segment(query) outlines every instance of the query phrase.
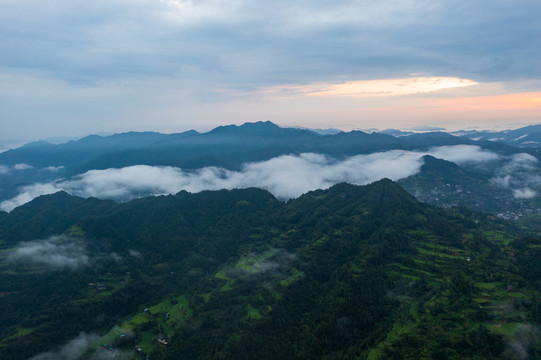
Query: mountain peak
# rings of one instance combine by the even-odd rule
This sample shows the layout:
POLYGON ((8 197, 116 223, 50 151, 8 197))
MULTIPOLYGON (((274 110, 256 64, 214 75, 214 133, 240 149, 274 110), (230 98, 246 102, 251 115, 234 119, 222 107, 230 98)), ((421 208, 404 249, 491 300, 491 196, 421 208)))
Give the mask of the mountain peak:
POLYGON ((233 135, 248 136, 246 137, 253 136, 278 137, 295 134, 295 135, 304 134, 312 136, 316 136, 316 135, 307 130, 296 129, 292 128, 282 128, 270 121, 260 121, 256 122, 247 122, 239 126, 235 125, 220 126, 206 133, 210 135, 229 136, 233 135))

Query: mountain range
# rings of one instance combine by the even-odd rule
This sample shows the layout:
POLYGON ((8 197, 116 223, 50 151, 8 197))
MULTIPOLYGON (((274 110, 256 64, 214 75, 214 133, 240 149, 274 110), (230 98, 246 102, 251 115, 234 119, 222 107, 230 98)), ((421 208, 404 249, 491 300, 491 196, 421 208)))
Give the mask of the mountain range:
POLYGON ((283 154, 311 152, 327 154, 336 157, 385 151, 390 149, 411 150, 425 150, 431 147, 463 144, 494 148, 493 143, 511 145, 507 147, 499 147, 500 151, 510 154, 525 151, 537 157, 532 147, 538 147, 540 143, 534 143, 533 139, 541 136, 541 125, 531 126, 511 131, 494 133, 490 132, 466 131, 451 133, 439 132, 417 133, 400 133, 408 136, 394 136, 379 132, 367 133, 360 131, 343 132, 327 135, 321 135, 306 129, 281 128, 268 120, 267 122, 247 123, 240 126, 232 125, 218 127, 206 133, 200 133, 193 130, 176 134, 162 134, 154 132, 131 132, 105 136, 91 135, 81 139, 59 144, 51 144, 43 141, 33 142, 0 154, 0 162, 3 166, 24 163, 34 167, 63 166, 68 173, 79 173, 93 169, 103 169, 141 164, 177 166, 188 169, 193 169, 208 166, 220 166, 230 169, 238 168, 246 162, 266 160, 283 154), (531 139, 527 141, 518 141, 518 137, 531 139), (515 147, 528 147, 521 150, 515 147))
MULTIPOLYGON (((318 173, 334 173, 323 178, 311 187, 294 191, 277 191, 272 193, 281 198, 300 196, 304 192, 344 181, 362 185, 386 176, 399 181, 408 191, 424 201, 443 206, 462 206, 511 218, 520 218, 536 213, 540 204, 538 195, 541 191, 541 179, 538 149, 534 139, 539 136, 540 126, 531 126, 516 130, 496 133, 478 131, 413 133, 387 130, 383 133, 355 131, 322 135, 306 129, 281 128, 269 121, 219 127, 207 133, 192 131, 176 134, 163 134, 152 132, 132 132, 106 136, 94 135, 60 144, 34 142, 0 154, 0 209, 9 211, 37 196, 62 190, 81 196, 94 196, 124 201, 140 196, 173 193, 184 189, 192 191, 255 186, 273 191, 281 185, 262 181, 268 174, 257 174, 256 181, 244 176, 246 169, 261 168, 280 162, 285 157, 296 159, 299 164, 293 167, 298 170, 318 165, 318 173), (182 179, 170 179, 178 185, 156 188, 150 184, 139 184, 135 190, 122 183, 129 193, 115 197, 104 191, 89 191, 80 187, 89 175, 108 174, 114 169, 125 170, 143 165, 152 170, 168 167, 182 172, 182 179), (381 172, 381 159, 385 157, 387 169, 400 168, 399 161, 393 162, 388 158, 403 156, 418 156, 417 164, 412 163, 402 173, 381 172), (329 167, 338 163, 349 164, 352 160, 363 163, 349 172, 329 167), (248 178, 244 182, 236 180, 219 185, 232 174, 248 178), (324 157, 306 162, 303 154, 316 154, 324 157), (201 179, 201 172, 215 172, 212 179, 201 179), (426 155, 446 162, 427 161, 426 155), (190 187, 182 184, 190 181, 199 185, 190 187)), ((283 170, 291 183, 301 180, 283 170)), ((115 177, 110 183, 123 182, 115 177)), ((304 174, 309 179, 314 176, 304 174)))
MULTIPOLYGON (((539 250, 541 241, 528 229, 462 208, 443 209, 423 204, 391 180, 384 179, 362 187, 341 183, 324 190, 312 191, 284 203, 265 190, 252 188, 146 197, 123 203, 73 196, 63 192, 39 197, 7 213, 0 213, 0 304, 1 308, 0 357, 12 359, 281 359, 380 359, 399 358, 432 359, 537 359, 541 354, 538 328, 541 321, 539 250)), ((429 164, 440 160, 427 158, 429 164)))

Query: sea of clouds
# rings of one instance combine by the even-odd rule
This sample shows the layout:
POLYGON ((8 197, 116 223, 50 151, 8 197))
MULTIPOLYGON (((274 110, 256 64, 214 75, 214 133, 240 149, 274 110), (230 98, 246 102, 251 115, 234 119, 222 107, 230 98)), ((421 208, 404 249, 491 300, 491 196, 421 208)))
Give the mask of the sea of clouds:
POLYGON ((245 164, 239 171, 233 171, 218 167, 205 167, 190 172, 176 167, 139 165, 101 170, 92 170, 68 179, 61 179, 46 183, 37 183, 19 188, 19 195, 0 203, 0 210, 9 211, 41 195, 64 191, 76 196, 106 198, 118 201, 127 201, 141 196, 174 194, 182 190, 195 193, 205 190, 213 190, 255 187, 266 189, 278 198, 284 200, 297 197, 311 190, 324 189, 341 182, 363 185, 385 178, 396 181, 417 174, 423 164, 423 156, 427 154, 462 165, 488 164, 498 162, 499 166, 494 172, 493 184, 513 192, 515 198, 530 198, 538 195, 532 188, 541 184, 541 176, 523 176, 539 165, 536 158, 527 154, 518 154, 504 159, 496 153, 471 145, 435 147, 426 152, 397 150, 355 156, 338 160, 323 154, 307 153, 296 155, 284 155, 265 161, 245 164))

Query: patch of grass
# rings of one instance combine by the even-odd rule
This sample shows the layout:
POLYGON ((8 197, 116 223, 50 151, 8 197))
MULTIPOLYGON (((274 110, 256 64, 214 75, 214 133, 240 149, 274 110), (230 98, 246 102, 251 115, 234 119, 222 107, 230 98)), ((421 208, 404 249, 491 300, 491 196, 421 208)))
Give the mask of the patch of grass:
POLYGON ((155 345, 154 342, 155 342, 153 334, 150 332, 145 332, 141 341, 138 346, 141 348, 144 353, 149 354, 153 352, 157 346, 157 342, 155 345))
POLYGON ((177 303, 171 306, 172 307, 168 310, 170 313, 171 319, 176 320, 184 320, 193 316, 193 309, 191 308, 188 300, 185 295, 181 296, 176 298, 177 303))
POLYGON ((147 314, 143 312, 141 312, 134 316, 129 322, 135 325, 141 325, 151 321, 151 317, 147 314))
POLYGON ((522 323, 518 322, 509 322, 507 323, 500 323, 488 325, 487 328, 495 332, 496 333, 508 336, 512 335, 516 330, 522 323))
MULTIPOLYGON (((134 331, 136 334, 141 325, 148 323, 155 320, 163 333, 169 337, 173 336, 178 328, 180 328, 188 318, 192 317, 193 311, 185 294, 175 298, 164 301, 149 308, 151 314, 141 312, 137 314, 129 320, 113 328, 93 344, 93 348, 97 348, 106 345, 113 345, 119 342, 124 336, 133 335, 134 331), (164 317, 168 311, 170 315, 168 319, 164 317)), ((156 341, 156 335, 149 331, 139 332, 141 339, 138 345, 145 353, 149 354, 161 347, 156 341)))
POLYGON ((319 239, 314 242, 316 243, 314 244, 319 245, 323 243, 328 240, 328 235, 326 234, 324 235, 319 239))
POLYGON ((65 233, 70 236, 83 237, 85 236, 85 233, 83 229, 78 225, 72 225, 71 227, 67 229, 65 233))
MULTIPOLYGON (((486 305, 491 303, 493 300, 494 299, 487 294, 485 295, 489 298, 482 297, 484 298, 473 298, 474 301, 482 306, 485 306, 486 308, 486 305)), ((486 294, 481 294, 484 295, 486 294)))
MULTIPOLYGON (((407 321, 400 319, 398 319, 394 324, 392 329, 388 332, 386 338, 371 349, 368 354, 367 359, 372 360, 377 360, 381 359, 384 353, 383 349, 387 346, 391 344, 399 339, 404 335, 411 332, 415 325, 407 321)), ((418 307, 417 303, 412 303, 412 307, 414 305, 418 307)), ((410 312, 413 311, 410 307, 410 312)), ((417 312, 418 308, 414 311, 417 312)))
POLYGON ((259 310, 251 306, 253 305, 249 304, 248 303, 247 310, 247 315, 249 319, 258 320, 265 318, 261 314, 259 310))
POLYGON ((420 254, 433 256, 436 257, 442 257, 450 259, 454 259, 452 260, 459 258, 458 256, 454 256, 454 255, 437 252, 425 249, 421 247, 418 247, 417 250, 418 250, 420 254))
POLYGON ((235 265, 235 268, 238 268, 246 270, 249 272, 253 272, 253 266, 256 261, 260 261, 263 259, 260 257, 250 257, 242 256, 237 262, 235 265))
POLYGON ((419 304, 416 302, 414 302, 411 307, 410 311, 410 315, 411 315, 413 319, 417 321, 419 318, 419 304))
POLYGON ((284 287, 286 287, 296 280, 304 276, 304 273, 296 270, 295 268, 295 273, 285 279, 280 280, 280 285, 284 287))
POLYGON ((160 303, 149 308, 150 311, 152 315, 154 315, 161 312, 167 312, 167 308, 168 310, 170 307, 170 303, 168 299, 167 301, 160 303))
POLYGON ((413 276, 417 278, 419 277, 417 275, 421 274, 431 278, 437 277, 436 275, 430 272, 423 270, 415 268, 408 267, 402 264, 398 263, 393 263, 389 265, 391 265, 395 266, 406 272, 407 272, 407 274, 401 273, 403 272, 394 271, 394 273, 404 276, 413 276))
POLYGON ((228 281, 228 280, 232 280, 226 274, 225 270, 221 269, 217 274, 216 272, 215 278, 228 281))
POLYGON ((167 300, 153 306, 149 308, 151 316, 164 315, 169 312, 171 320, 183 320, 188 317, 192 316, 193 312, 185 295, 182 295, 171 300, 167 300))
POLYGON ((492 290, 497 288, 495 287, 502 287, 503 289, 503 285, 501 283, 497 283, 493 282, 494 283, 481 282, 477 282, 476 285, 479 288, 485 290, 492 290))
POLYGON ((396 276, 399 277, 405 278, 409 280, 419 280, 420 278, 420 277, 415 275, 405 274, 400 272, 394 271, 388 271, 388 273, 396 276))
POLYGON ((17 328, 17 332, 13 335, 5 339, 6 340, 25 336, 35 331, 37 329, 35 328, 17 328))
POLYGON ((233 289, 232 284, 233 282, 232 281, 229 281, 219 289, 223 292, 228 291, 233 289))

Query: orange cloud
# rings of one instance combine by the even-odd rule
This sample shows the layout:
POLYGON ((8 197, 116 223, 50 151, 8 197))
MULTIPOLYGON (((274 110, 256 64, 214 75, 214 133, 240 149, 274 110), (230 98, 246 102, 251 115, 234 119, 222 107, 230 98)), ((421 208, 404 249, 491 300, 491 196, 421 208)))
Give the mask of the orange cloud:
MULTIPOLYGON (((402 99, 398 102, 387 103, 373 106, 345 107, 341 108, 331 107, 314 109, 311 118, 326 122, 332 116, 342 123, 344 129, 359 127, 364 128, 378 127, 382 128, 404 128, 423 125, 435 125, 457 130, 457 129, 470 126, 485 128, 506 127, 510 124, 528 124, 541 122, 541 92, 531 92, 502 95, 454 98, 434 98, 430 97, 402 99)), ((337 123, 336 127, 340 127, 337 123)))
MULTIPOLYGON (((444 108, 448 111, 465 111, 469 110, 473 111, 512 110, 541 110, 541 92, 532 92, 528 93, 522 93, 501 95, 457 98, 435 99, 430 100, 427 104, 430 107, 444 108)), ((541 112, 537 115, 541 116, 541 112)))
POLYGON ((405 96, 410 95, 430 93, 441 90, 476 85, 475 81, 453 77, 413 77, 409 78, 402 78, 371 80, 354 81, 338 83, 320 83, 305 85, 276 87, 271 89, 271 92, 288 92, 313 97, 325 97, 329 98, 344 97, 362 98, 373 97, 405 96))

